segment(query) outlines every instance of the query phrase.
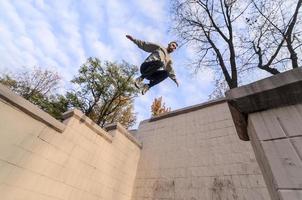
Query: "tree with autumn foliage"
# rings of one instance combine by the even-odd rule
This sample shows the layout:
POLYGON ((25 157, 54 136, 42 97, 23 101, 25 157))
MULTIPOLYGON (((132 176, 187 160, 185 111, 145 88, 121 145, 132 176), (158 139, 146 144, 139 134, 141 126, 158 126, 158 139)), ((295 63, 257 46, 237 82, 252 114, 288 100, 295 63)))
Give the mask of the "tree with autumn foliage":
POLYGON ((118 122, 127 128, 135 124, 136 118, 133 109, 134 97, 138 94, 138 90, 134 86, 134 77, 137 71, 137 67, 124 62, 120 64, 113 62, 102 62, 97 58, 88 58, 87 62, 80 67, 78 75, 71 81, 77 89, 66 94, 70 107, 78 108, 87 116, 100 126, 103 127, 108 124, 118 122))
POLYGON ((61 79, 57 72, 47 69, 43 69, 35 67, 31 70, 25 70, 19 71, 13 74, 9 73, 3 74, 0 77, 0 83, 4 85, 9 88, 16 93, 37 106, 57 119, 61 119, 62 115, 67 109, 68 102, 64 96, 56 93, 59 83, 61 79))
POLYGON ((171 109, 169 106, 168 109, 165 105, 165 103, 163 103, 162 98, 163 97, 158 97, 160 98, 155 98, 151 106, 152 117, 158 116, 160 115, 171 111, 171 109))
POLYGON ((12 75, 6 74, 0 76, 0 83, 4 84, 19 95, 23 97, 39 107, 57 119, 61 119, 63 113, 69 109, 76 108, 80 110, 97 124, 103 127, 108 124, 118 122, 127 128, 133 126, 136 121, 136 117, 133 106, 134 102, 134 97, 137 96, 138 92, 133 83, 135 75, 137 71, 137 67, 127 63, 103 62, 97 58, 89 58, 80 68, 78 73, 71 82, 75 89, 68 91, 64 94, 59 94, 55 93, 60 78, 57 73, 49 70, 34 69, 12 75))

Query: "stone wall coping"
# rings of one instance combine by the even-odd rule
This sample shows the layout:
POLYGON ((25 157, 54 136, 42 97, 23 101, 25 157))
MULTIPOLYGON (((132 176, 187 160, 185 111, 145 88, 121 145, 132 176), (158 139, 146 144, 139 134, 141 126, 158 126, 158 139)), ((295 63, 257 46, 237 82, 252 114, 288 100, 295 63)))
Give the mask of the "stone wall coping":
POLYGON ((238 109, 243 113, 250 113, 282 106, 283 105, 292 105, 297 103, 302 102, 302 68, 300 67, 257 81, 247 85, 232 89, 226 92, 226 96, 229 102, 230 102, 238 109))
POLYGON ((167 118, 172 117, 179 115, 184 114, 198 110, 208 107, 225 102, 226 102, 226 98, 218 98, 220 99, 213 100, 206 102, 198 104, 191 106, 186 107, 172 111, 165 113, 164 114, 141 121, 140 124, 156 121, 167 118))
POLYGON ((279 107, 297 104, 302 102, 302 68, 299 67, 255 82, 247 85, 232 89, 226 92, 227 99, 235 126, 237 131, 238 136, 243 140, 249 140, 247 132, 247 122, 248 114, 251 113, 262 111, 279 107))
POLYGON ((79 121, 83 123, 89 128, 97 134, 104 138, 106 140, 111 143, 113 138, 113 136, 107 132, 94 122, 88 117, 79 110, 77 109, 72 109, 74 110, 70 110, 64 113, 63 114, 62 116, 65 121, 67 119, 73 117, 79 120, 79 121))
POLYGON ((8 103, 15 107, 19 109, 33 118, 43 123, 57 131, 61 133, 65 131, 66 125, 56 119, 38 107, 22 97, 16 94, 8 88, 2 84, 0 84, 0 99, 4 100, 4 102, 8 103))
POLYGON ((106 131, 110 131, 117 130, 124 135, 131 141, 141 149, 142 149, 143 146, 142 143, 137 140, 130 132, 119 123, 113 123, 111 124, 110 124, 105 127, 106 131))

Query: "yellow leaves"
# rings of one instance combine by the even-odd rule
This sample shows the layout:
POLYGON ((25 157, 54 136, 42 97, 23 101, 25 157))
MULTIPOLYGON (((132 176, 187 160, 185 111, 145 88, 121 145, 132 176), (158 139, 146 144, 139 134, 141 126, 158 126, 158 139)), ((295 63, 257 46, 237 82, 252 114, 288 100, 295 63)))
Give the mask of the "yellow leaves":
POLYGON ((171 111, 171 108, 170 107, 166 108, 165 103, 162 102, 162 97, 158 97, 160 98, 155 98, 151 106, 151 110, 152 116, 153 117, 166 113, 171 111))

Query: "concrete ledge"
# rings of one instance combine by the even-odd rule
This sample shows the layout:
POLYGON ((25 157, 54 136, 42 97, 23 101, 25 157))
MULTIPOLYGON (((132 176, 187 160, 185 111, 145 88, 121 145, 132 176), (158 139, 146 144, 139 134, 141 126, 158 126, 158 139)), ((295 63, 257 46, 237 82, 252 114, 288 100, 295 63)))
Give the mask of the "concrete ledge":
POLYGON ((33 118, 39 121, 40 121, 50 127, 61 133, 65 130, 66 125, 57 120, 53 117, 36 106, 22 97, 17 95, 9 89, 3 85, 1 83, 0 85, 0 99, 2 99, 6 102, 19 109, 33 118))
POLYGON ((191 112, 202 109, 203 108, 218 104, 225 102, 226 102, 226 98, 220 98, 220 99, 209 101, 204 103, 198 104, 191 106, 176 110, 166 113, 163 114, 155 117, 153 117, 149 119, 144 120, 141 122, 139 123, 141 124, 149 122, 151 122, 167 118, 172 117, 183 114, 191 112))
POLYGON ((282 106, 285 105, 291 105, 296 104, 302 101, 302 68, 297 68, 292 70, 269 77, 247 85, 241 87, 235 88, 226 92, 226 96, 229 102, 230 102, 243 113, 250 113, 282 106))
POLYGON ((108 133, 98 125, 80 111, 76 109, 72 110, 71 110, 64 113, 63 114, 62 116, 64 120, 69 119, 67 118, 73 117, 79 120, 92 130, 97 134, 104 138, 106 140, 111 143, 112 141, 113 136, 108 133))
POLYGON ((248 126, 247 119, 248 121, 247 115, 244 114, 239 111, 238 109, 228 102, 228 104, 231 114, 233 121, 235 125, 236 131, 240 139, 244 141, 249 141, 249 138, 247 130, 247 124, 248 126))
POLYGON ((251 113, 284 106, 289 105, 293 105, 302 102, 302 68, 300 67, 295 69, 284 72, 258 81, 241 87, 235 88, 226 92, 226 97, 227 97, 231 112, 236 128, 238 134, 240 138, 244 140, 248 140, 247 129, 247 115, 251 113))
POLYGON ((114 124, 110 124, 105 127, 106 131, 118 130, 120 132, 124 135, 131 141, 141 149, 142 149, 142 143, 138 141, 135 137, 130 134, 128 130, 123 127, 120 123, 112 123, 114 124))

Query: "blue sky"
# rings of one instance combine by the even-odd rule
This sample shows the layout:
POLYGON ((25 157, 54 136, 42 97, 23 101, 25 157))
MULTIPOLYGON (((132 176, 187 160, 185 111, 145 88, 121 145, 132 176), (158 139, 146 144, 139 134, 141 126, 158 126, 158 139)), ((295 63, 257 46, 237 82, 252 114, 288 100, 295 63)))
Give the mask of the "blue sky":
MULTIPOLYGON (((139 66, 148 55, 127 39, 124 35, 129 34, 136 38, 161 44, 165 46, 169 41, 177 39, 174 35, 168 31, 171 25, 168 0, 112 0, 108 1, 102 0, 79 0, 75 1, 69 0, 0 0, 0 73, 11 72, 25 68, 31 68, 35 66, 51 69, 59 72, 63 80, 60 86, 62 91, 68 88, 68 83, 88 57, 95 56, 102 60, 117 61, 124 60, 132 64, 139 66)), ((135 101, 135 110, 137 114, 138 122, 144 119, 150 118, 150 109, 153 99, 162 96, 167 106, 173 110, 207 101, 209 95, 213 89, 213 72, 209 69, 192 76, 192 71, 189 67, 189 60, 194 57, 194 50, 187 47, 183 47, 173 53, 174 67, 180 84, 179 88, 169 79, 156 86, 144 96, 139 96, 135 101)))

